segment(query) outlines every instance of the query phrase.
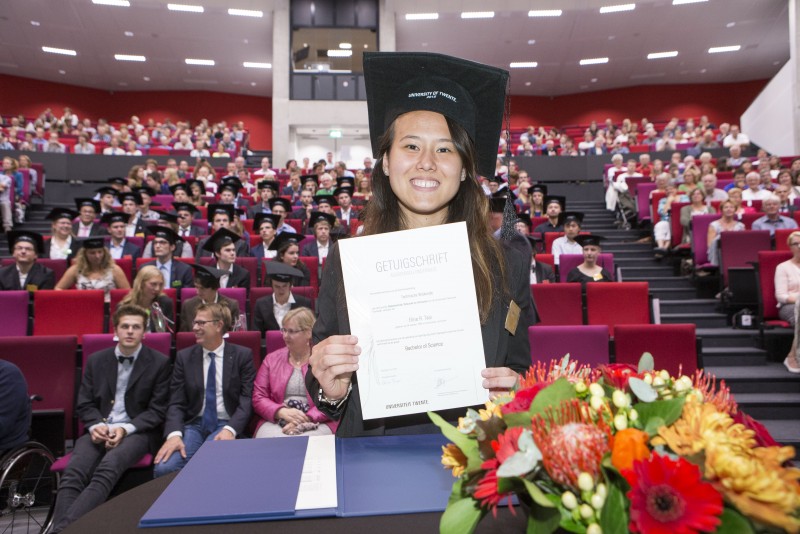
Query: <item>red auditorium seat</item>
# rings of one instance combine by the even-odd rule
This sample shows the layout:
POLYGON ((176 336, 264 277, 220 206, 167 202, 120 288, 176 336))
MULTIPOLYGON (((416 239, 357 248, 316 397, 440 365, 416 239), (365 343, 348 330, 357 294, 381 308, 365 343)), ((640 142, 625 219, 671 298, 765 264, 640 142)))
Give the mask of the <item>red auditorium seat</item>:
POLYGON ((39 290, 34 293, 34 321, 33 332, 34 336, 59 335, 77 335, 79 339, 85 334, 104 333, 104 292, 100 290, 39 290))
POLYGON ((318 293, 319 289, 319 261, 318 257, 306 257, 302 256, 298 259, 304 263, 310 274, 310 284, 314 291, 314 299, 318 293))
MULTIPOLYGON (((255 331, 240 331, 238 332, 229 332, 225 341, 234 344, 250 348, 253 353, 253 357, 254 365, 257 370, 260 365, 263 358, 261 347, 261 340, 260 333, 255 331)), ((176 353, 180 351, 196 344, 196 339, 193 332, 178 332, 176 335, 176 344, 175 342, 176 353)))
POLYGON ((528 328, 528 334, 530 343, 532 363, 539 361, 546 363, 554 359, 561 359, 566 354, 570 354, 571 361, 577 361, 584 364, 595 366, 609 363, 609 332, 607 327, 603 325, 549 326, 536 325, 528 328))
POLYGON ((20 290, 18 291, 4 291, 0 292, 0 337, 15 336, 24 336, 28 334, 28 314, 30 298, 30 293, 26 290, 20 290))
POLYGON ((627 363, 636 366, 643 353, 648 352, 654 356, 656 370, 666 369, 672 376, 677 376, 679 371, 691 378, 696 370, 701 367, 698 358, 699 353, 697 348, 696 329, 694 324, 661 324, 657 325, 643 324, 636 325, 619 325, 614 332, 614 340, 616 363, 627 363))
POLYGON ((767 251, 771 249, 771 237, 767 230, 754 230, 738 232, 723 232, 720 237, 720 264, 722 271, 724 288, 729 286, 729 268, 751 268, 753 262, 758 261, 758 251, 767 251))
POLYGON ((799 230, 795 229, 776 229, 774 240, 775 247, 775 251, 790 251, 788 244, 788 237, 794 232, 799 230))
POLYGON ((113 261, 121 268, 127 279, 129 284, 132 285, 133 283, 133 259, 129 256, 127 256, 113 261))
POLYGON ((582 286, 578 283, 565 283, 563 284, 537 284, 531 285, 532 294, 541 325, 579 325, 583 324, 582 286))
POLYGON ((536 254, 536 261, 545 264, 549 265, 555 269, 554 254, 536 254))
POLYGON ((764 327, 779 327, 790 328, 789 323, 780 319, 778 313, 777 300, 775 294, 775 272, 778 265, 783 262, 791 259, 792 255, 789 251, 759 251, 757 255, 758 260, 756 265, 757 273, 756 279, 759 286, 759 314, 761 319, 762 331, 764 327))
POLYGON ((590 283, 586 284, 587 321, 589 325, 608 325, 611 336, 615 336, 615 326, 626 324, 649 324, 651 320, 649 293, 649 286, 647 282, 618 282, 614 283, 590 283))
POLYGON ((279 331, 265 331, 265 337, 266 355, 277 350, 286 346, 285 341, 281 332, 279 331))

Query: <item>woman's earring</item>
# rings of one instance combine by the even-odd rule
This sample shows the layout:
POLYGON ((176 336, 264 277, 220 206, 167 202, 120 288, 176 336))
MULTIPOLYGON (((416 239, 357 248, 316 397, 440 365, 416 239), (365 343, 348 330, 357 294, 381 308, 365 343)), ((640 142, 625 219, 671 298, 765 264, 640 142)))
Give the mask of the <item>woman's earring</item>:
POLYGON ((461 174, 461 182, 465 181, 466 177, 466 173, 464 169, 462 169, 461 174))

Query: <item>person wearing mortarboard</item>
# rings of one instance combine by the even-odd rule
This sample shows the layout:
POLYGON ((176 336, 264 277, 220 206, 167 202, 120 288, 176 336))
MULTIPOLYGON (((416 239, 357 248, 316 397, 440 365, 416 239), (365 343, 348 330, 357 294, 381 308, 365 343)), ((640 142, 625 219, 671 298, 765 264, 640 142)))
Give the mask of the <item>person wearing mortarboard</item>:
POLYGON ((578 235, 576 241, 581 245, 584 261, 569 272, 567 276, 567 282, 578 282, 585 284, 588 282, 612 282, 611 275, 599 264, 599 260, 601 252, 600 242, 604 237, 596 235, 578 235))
MULTIPOLYGON (((477 177, 494 175, 497 145, 504 114, 508 73, 504 70, 438 54, 406 53, 364 53, 364 68, 373 156, 378 157, 373 173, 373 195, 362 216, 365 236, 462 221, 467 225, 486 365, 482 375, 487 394, 510 390, 530 364, 530 349, 526 331, 533 321, 529 281, 530 251, 526 255, 503 239, 494 239, 489 226, 488 202, 477 177), (509 316, 508 309, 520 312, 509 316)), ((314 328, 311 372, 306 375, 307 389, 321 411, 339 422, 338 437, 435 431, 422 415, 414 415, 363 421, 358 383, 353 376, 357 341, 349 335, 347 302, 337 296, 343 284, 342 265, 336 245, 328 255, 318 302, 319 318, 314 328)), ((442 414, 447 419, 456 420, 463 408, 442 414)))
POLYGON ((122 213, 127 216, 125 234, 127 237, 144 236, 144 223, 139 210, 142 200, 139 193, 130 191, 132 192, 121 192, 117 194, 122 207, 122 213))
MULTIPOLYGON (((314 201, 317 206, 317 211, 328 214, 333 215, 336 219, 330 231, 331 236, 335 239, 346 237, 349 232, 349 228, 345 228, 341 223, 334 210, 338 203, 335 196, 328 194, 318 194, 314 196, 314 201)), ((314 233, 313 223, 311 223, 309 218, 303 217, 305 221, 305 234, 310 235, 314 233)))
POLYGON ((281 197, 270 198, 269 202, 268 202, 272 213, 280 217, 280 222, 276 230, 278 234, 285 232, 294 233, 295 229, 290 225, 285 222, 288 215, 292 213, 292 208, 291 204, 288 200, 281 197))
POLYGON ((145 221, 159 221, 159 212, 150 209, 152 205, 158 206, 158 203, 154 204, 151 198, 158 193, 150 187, 144 186, 134 188, 134 192, 138 193, 141 199, 139 210, 141 216, 140 218, 145 221))
POLYGON ((519 213, 517 216, 517 220, 515 224, 515 228, 517 232, 524 236, 527 236, 531 234, 532 226, 532 221, 530 215, 526 213, 519 213))
POLYGON ((198 237, 205 235, 205 231, 199 226, 193 224, 194 217, 199 211, 194 205, 188 202, 179 202, 177 201, 172 204, 178 220, 178 226, 177 230, 178 234, 181 238, 191 237, 198 237))
POLYGON ((549 265, 536 259, 537 253, 537 242, 541 240, 531 235, 526 236, 531 246, 531 264, 529 281, 531 285, 536 284, 541 284, 556 283, 556 278, 554 268, 549 265))
POLYGON ((311 274, 304 262, 300 260, 300 251, 299 244, 303 239, 303 235, 295 233, 283 232, 275 237, 269 248, 277 251, 276 255, 273 261, 279 261, 299 270, 303 273, 303 279, 295 281, 294 286, 311 286, 311 274))
POLYGON ((583 248, 576 240, 582 228, 584 214, 579 212, 562 212, 559 216, 558 224, 564 228, 565 235, 553 240, 551 252, 554 257, 554 261, 555 265, 559 265, 559 258, 561 254, 582 254, 583 248))
POLYGON ((157 226, 147 226, 147 232, 154 237, 146 246, 143 256, 149 252, 155 259, 142 265, 153 265, 159 270, 164 278, 164 287, 177 289, 191 287, 193 283, 192 269, 186 263, 175 260, 176 244, 183 242, 173 229, 167 226, 157 226))
POLYGON ((304 257, 318 257, 320 266, 327 257, 332 243, 331 234, 331 230, 337 221, 337 217, 328 213, 312 211, 309 218, 309 225, 312 229, 315 239, 303 245, 301 255, 304 257))
POLYGON ((192 331, 192 321, 194 320, 197 308, 202 304, 222 303, 229 308, 234 321, 239 318, 240 312, 238 302, 219 293, 220 286, 220 279, 227 273, 215 267, 199 264, 190 265, 194 272, 194 279, 193 286, 197 291, 197 295, 184 302, 181 308, 181 315, 180 331, 192 331))
POLYGON ((253 228, 259 235, 261 239, 261 243, 251 248, 251 255, 256 258, 273 258, 277 255, 277 251, 269 247, 275 238, 276 234, 276 229, 280 221, 280 216, 273 214, 269 214, 257 213, 254 218, 253 228))
POLYGON ((253 313, 253 329, 259 331, 263 337, 265 330, 279 330, 282 325, 282 321, 287 312, 298 307, 312 308, 312 304, 309 299, 300 295, 295 295, 291 288, 304 278, 303 272, 282 262, 270 261, 264 264, 266 271, 266 285, 272 287, 273 294, 262 297, 256 301, 253 313))
POLYGON ((562 196, 557 196, 553 195, 545 198, 544 203, 546 214, 548 220, 540 224, 534 229, 534 233, 563 232, 563 226, 559 224, 559 216, 565 209, 566 199, 562 196))
POLYGON ((72 221, 78 217, 78 212, 68 208, 53 208, 46 217, 51 222, 51 239, 45 241, 43 257, 51 259, 71 259, 78 248, 73 246, 74 236, 72 232, 73 225, 72 221))
POLYGON ((529 212, 532 217, 539 217, 544 216, 546 209, 544 203, 544 199, 547 195, 547 186, 542 184, 535 184, 529 188, 530 202, 530 207, 529 212))
POLYGON ((333 195, 336 199, 338 206, 334 211, 335 216, 341 221, 348 234, 349 234, 349 229, 350 221, 357 219, 357 215, 352 208, 352 197, 354 189, 351 186, 342 184, 333 191, 333 195))
POLYGON ((259 202, 248 209, 248 213, 247 215, 249 219, 255 219, 256 215, 260 213, 265 214, 270 214, 272 213, 269 201, 271 199, 278 196, 278 183, 273 180, 265 180, 258 181, 258 194, 259 202))
POLYGON ((54 289, 55 283, 55 276, 53 270, 36 262, 37 258, 44 253, 44 240, 41 234, 32 231, 21 230, 9 232, 8 237, 9 250, 14 260, 13 264, 0 268, 0 290, 22 290, 35 291, 41 289, 54 289))
POLYGON ((73 234, 79 238, 84 238, 105 235, 105 229, 99 224, 95 223, 95 219, 98 217, 100 209, 99 201, 89 198, 76 198, 75 202, 79 215, 79 220, 73 224, 73 234))
POLYGON ((105 245, 105 238, 101 235, 78 240, 79 249, 75 255, 76 261, 66 271, 55 287, 56 290, 76 289, 87 290, 103 290, 105 294, 105 302, 110 302, 110 290, 115 289, 130 289, 130 285, 123 271, 114 261, 105 245))
POLYGON ((247 201, 240 196, 239 193, 242 188, 242 182, 236 177, 224 179, 219 188, 219 204, 230 204, 237 208, 247 207, 248 205, 247 201))
POLYGON ((113 211, 115 204, 119 205, 116 198, 117 190, 110 186, 105 186, 96 190, 96 194, 94 199, 99 201, 99 205, 100 209, 99 214, 100 215, 113 211))
MULTIPOLYGON (((153 227, 165 227, 171 229, 174 233, 180 237, 178 232, 179 228, 178 217, 176 213, 165 211, 157 212, 159 216, 158 220, 154 222, 152 221, 148 223, 148 228, 153 227)), ((196 257, 190 243, 182 238, 180 238, 175 241, 175 248, 173 252, 174 257, 183 258, 191 258, 196 257)), ((153 249, 153 242, 152 240, 145 245, 142 255, 143 258, 151 258, 155 256, 153 249)))
POLYGON ((190 203, 191 197, 191 192, 188 185, 184 183, 177 183, 169 186, 169 188, 173 196, 174 202, 190 203))
MULTIPOLYGON (((233 222, 235 214, 235 209, 233 205, 227 204, 210 204, 207 211, 209 220, 211 223, 211 234, 222 228, 233 231, 233 222)), ((240 239, 236 244, 236 251, 237 257, 250 257, 249 246, 245 239, 240 239)), ((205 249, 205 245, 209 238, 203 238, 197 245, 196 261, 199 262, 201 257, 209 257, 213 254, 205 249)))
POLYGON ((203 248, 211 253, 216 260, 216 268, 225 272, 220 279, 220 287, 225 288, 245 288, 249 290, 250 286, 250 276, 249 271, 240 266, 235 264, 236 257, 236 242, 242 238, 228 229, 221 228, 206 240, 203 248))
POLYGON ((131 257, 134 263, 141 254, 142 251, 140 247, 126 240, 126 228, 128 217, 125 213, 119 212, 108 212, 103 215, 101 222, 107 226, 108 232, 110 239, 107 245, 113 259, 118 260, 126 256, 131 257))

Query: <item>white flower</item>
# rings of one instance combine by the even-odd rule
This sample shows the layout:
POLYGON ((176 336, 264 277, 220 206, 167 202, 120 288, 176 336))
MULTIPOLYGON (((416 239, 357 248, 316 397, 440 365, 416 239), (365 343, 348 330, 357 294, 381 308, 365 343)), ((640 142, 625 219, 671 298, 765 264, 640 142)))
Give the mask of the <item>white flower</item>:
POLYGON ((561 499, 563 506, 569 510, 574 510, 578 505, 577 498, 571 491, 567 491, 562 494, 561 499))

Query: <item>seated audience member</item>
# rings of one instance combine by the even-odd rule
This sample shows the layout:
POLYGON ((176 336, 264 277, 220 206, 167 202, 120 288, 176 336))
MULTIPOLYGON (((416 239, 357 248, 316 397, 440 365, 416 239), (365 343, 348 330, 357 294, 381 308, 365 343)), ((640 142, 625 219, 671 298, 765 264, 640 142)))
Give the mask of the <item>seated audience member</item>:
POLYGON ((706 196, 707 202, 716 201, 722 201, 727 200, 728 194, 723 190, 716 187, 717 183, 717 179, 716 175, 709 173, 702 176, 701 180, 703 189, 706 196))
POLYGON ((303 273, 302 279, 297 281, 294 285, 299 286, 310 286, 310 273, 307 267, 300 259, 299 248, 298 244, 304 237, 299 234, 285 232, 276 236, 270 247, 278 251, 274 261, 278 261, 286 264, 299 270, 303 273))
POLYGON ((289 311, 285 316, 281 330, 286 346, 267 355, 257 373, 253 388, 253 411, 260 419, 254 438, 279 437, 297 435, 334 435, 338 423, 328 418, 316 407, 307 390, 304 378, 309 369, 308 363, 311 352, 311 333, 315 320, 313 312, 305 306, 289 311))
POLYGON ((544 199, 545 210, 548 220, 536 227, 533 231, 535 233, 560 232, 564 231, 562 226, 559 223, 559 216, 565 208, 566 200, 564 196, 549 196, 544 199))
POLYGON ((198 139, 195 144, 194 149, 192 149, 190 153, 190 157, 199 159, 202 158, 209 158, 210 154, 205 141, 198 139))
POLYGON ((731 231, 743 231, 746 229, 744 224, 736 219, 736 205, 733 201, 727 200, 720 205, 721 215, 720 219, 713 221, 709 224, 707 236, 708 256, 708 262, 714 265, 719 265, 719 241, 722 232, 731 231))
POLYGON ((285 221, 289 213, 292 213, 292 204, 287 200, 280 197, 270 198, 268 203, 270 207, 271 213, 280 216, 280 221, 276 230, 278 234, 285 232, 294 233, 295 229, 285 221))
POLYGON ((44 148, 43 152, 54 153, 66 153, 66 146, 59 141, 59 137, 57 133, 54 132, 49 135, 49 139, 44 148))
POLYGON ((353 194, 353 203, 359 205, 363 205, 371 199, 372 195, 372 184, 370 176, 365 171, 359 170, 356 174, 356 182, 357 186, 356 190, 353 194))
POLYGON ((698 168, 693 166, 691 166, 684 171, 683 176, 683 182, 678 186, 678 190, 688 196, 693 191, 698 188, 698 183, 700 176, 700 172, 698 168))
POLYGON ((706 204, 706 199, 705 192, 700 188, 695 188, 689 195, 689 205, 681 207, 680 212, 680 221, 683 231, 682 243, 691 243, 692 236, 691 233, 691 220, 695 215, 710 214, 716 213, 716 209, 713 206, 706 204))
POLYGON ((554 263, 559 266, 559 258, 561 254, 582 254, 582 246, 575 240, 581 231, 584 214, 579 212, 562 212, 559 217, 559 225, 563 226, 565 235, 554 240, 552 244, 552 253, 554 257, 554 263))
POLYGON ((155 457, 154 475, 158 477, 182 469, 206 440, 232 440, 244 432, 252 414, 252 391, 255 372, 252 353, 250 349, 227 342, 223 336, 230 330, 232 322, 231 310, 223 304, 203 304, 197 308, 190 323, 198 344, 177 352, 170 387, 170 400, 165 423, 165 441, 155 457))
POLYGON ((602 266, 597 263, 601 253, 600 241, 604 239, 602 236, 592 235, 580 235, 575 239, 582 247, 584 261, 569 272, 567 276, 567 282, 578 282, 585 284, 588 282, 608 282, 612 281, 611 276, 602 266))
POLYGON ((291 310, 302 307, 311 308, 311 301, 307 298, 293 293, 292 288, 295 282, 300 281, 303 277, 303 273, 299 270, 277 261, 270 261, 265 264, 267 280, 273 290, 273 294, 258 299, 255 306, 253 321, 254 329, 259 331, 263 335, 266 330, 279 330, 282 325, 284 316, 291 310))
MULTIPOLYGON (((212 235, 222 228, 233 232, 233 225, 235 210, 233 205, 227 204, 210 204, 207 211, 211 224, 211 231, 212 235)), ((202 239, 198 244, 196 259, 199 263, 200 257, 209 257, 213 255, 205 246, 210 237, 202 239)), ((249 256, 249 245, 242 238, 235 243, 236 255, 240 257, 245 257, 249 256)))
POLYGON ((761 187, 761 178, 758 172, 754 171, 746 174, 745 181, 747 188, 743 190, 742 197, 744 201, 759 200, 763 200, 773 194, 768 190, 761 187))
POLYGON ((9 249, 14 260, 13 264, 0 268, 0 290, 22 290, 35 291, 41 289, 54 289, 55 284, 54 271, 36 262, 39 254, 44 254, 44 241, 42 236, 36 232, 21 230, 19 231, 11 231, 8 235, 9 249))
POLYGON ((53 519, 53 532, 58 532, 105 501, 124 472, 139 461, 144 454, 155 451, 159 440, 159 431, 165 417, 169 396, 170 364, 167 356, 143 345, 147 311, 137 306, 120 306, 113 316, 114 331, 119 340, 116 347, 103 350, 91 355, 86 363, 76 406, 76 412, 89 431, 77 439, 68 465, 60 481, 53 519))
POLYGON ((110 290, 115 289, 129 289, 130 285, 122 269, 116 265, 109 251, 105 246, 104 238, 100 237, 84 238, 78 241, 80 247, 76 254, 75 264, 69 267, 57 284, 55 289, 60 290, 74 289, 85 290, 103 290, 105 294, 105 301, 110 302, 110 290))
POLYGON ((163 293, 164 285, 164 276, 154 265, 148 265, 140 268, 134 281, 132 290, 124 297, 118 306, 134 305, 145 309, 148 313, 148 318, 146 322, 146 332, 175 332, 173 300, 163 293))
POLYGON ((211 266, 192 264, 191 267, 194 271, 194 280, 193 285, 197 291, 197 296, 191 298, 182 303, 180 317, 181 315, 180 331, 193 331, 192 324, 196 312, 201 305, 221 303, 229 309, 232 319, 231 326, 240 319, 240 309, 237 301, 219 294, 220 280, 226 272, 211 266))
POLYGON ((520 213, 517 215, 517 219, 514 225, 515 230, 520 234, 527 237, 531 234, 532 228, 532 221, 530 217, 527 213, 520 213))
POLYGON ((34 167, 31 159, 27 154, 23 154, 19 156, 18 166, 19 165, 18 169, 27 169, 30 177, 30 183, 31 191, 35 191, 37 187, 38 179, 38 172, 34 167))
POLYGON ((206 206, 207 203, 205 198, 206 192, 205 182, 199 180, 187 180, 186 185, 188 186, 190 194, 189 197, 189 201, 196 206, 206 206))
POLYGON ((239 192, 241 189, 241 181, 237 178, 228 178, 223 180, 223 181, 219 188, 219 204, 231 205, 238 209, 247 207, 247 201, 239 196, 239 192))
POLYGON ((79 220, 72 225, 73 234, 79 238, 85 238, 106 235, 106 230, 99 224, 94 221, 98 217, 100 210, 100 206, 99 202, 90 198, 77 198, 75 201, 79 216, 79 220))
POLYGON ((122 212, 126 217, 125 233, 126 237, 140 237, 144 236, 144 223, 139 210, 139 206, 142 202, 141 197, 137 192, 118 192, 118 199, 121 204, 122 212))
POLYGON ((103 155, 111 155, 115 156, 122 155, 126 155, 125 149, 120 146, 120 142, 118 137, 112 137, 109 143, 109 146, 103 150, 103 155))
POLYGON ((259 202, 248 209, 247 217, 253 220, 257 214, 271 214, 272 212, 270 204, 270 200, 278 196, 279 183, 275 181, 265 179, 258 182, 257 189, 259 202))
POLYGON ((302 186, 300 178, 301 174, 299 170, 293 170, 290 173, 289 183, 281 189, 281 195, 290 197, 290 201, 294 204, 299 198, 302 190, 302 186))
POLYGON ((762 201, 762 210, 765 215, 755 220, 752 225, 752 230, 768 230, 770 235, 774 237, 776 229, 794 229, 798 228, 796 221, 792 218, 780 215, 779 210, 780 204, 780 200, 775 194, 771 194, 762 201))
MULTIPOLYGON (((167 228, 171 229, 177 236, 178 230, 178 219, 177 215, 171 212, 162 211, 157 213, 159 218, 156 222, 155 226, 167 228)), ((175 257, 184 258, 191 258, 195 257, 191 244, 178 236, 173 254, 175 257)), ((149 241, 145 246, 142 256, 144 258, 150 258, 154 257, 153 246, 153 242, 149 241)), ((154 226, 152 222, 148 225, 148 229, 154 226)))
POLYGON ((307 257, 318 257, 321 265, 327 256, 331 245, 331 237, 330 232, 332 227, 336 224, 337 218, 331 214, 314 211, 312 211, 309 220, 314 233, 315 239, 303 245, 302 256, 307 257))
POLYGON ((729 200, 733 202, 736 207, 736 215, 737 219, 741 219, 742 215, 746 213, 756 213, 756 209, 752 207, 744 205, 742 199, 742 190, 738 188, 733 188, 728 190, 729 200))
POLYGON ((196 205, 189 201, 191 200, 189 186, 184 183, 178 183, 170 186, 170 191, 173 196, 173 201, 183 203, 191 203, 193 206, 196 205))
POLYGON ((53 208, 46 218, 52 221, 51 228, 51 239, 45 242, 44 257, 52 259, 71 259, 74 255, 77 249, 72 231, 73 227, 72 220, 78 217, 78 212, 67 208, 53 208))
POLYGON ((260 168, 256 170, 253 174, 257 176, 262 176, 270 178, 275 180, 276 174, 270 167, 270 159, 267 157, 263 157, 260 164, 260 168))
POLYGON ((797 354, 798 338, 797 330, 798 326, 797 315, 800 308, 797 304, 800 293, 800 232, 792 232, 787 240, 791 252, 792 258, 778 265, 775 274, 775 294, 779 307, 779 315, 781 319, 788 322, 796 330, 791 350, 783 362, 788 371, 792 373, 800 373, 800 359, 797 354))
POLYGON ((530 285, 537 284, 556 283, 556 277, 553 268, 549 265, 536 260, 537 251, 536 253, 537 244, 532 237, 528 236, 528 239, 531 245, 531 258, 530 281, 530 285))
POLYGON ((274 258, 278 251, 269 248, 276 236, 276 227, 280 220, 280 216, 273 214, 269 214, 257 213, 254 219, 253 229, 258 232, 261 239, 260 243, 251 249, 251 255, 256 258, 274 258))
POLYGON ((798 208, 793 203, 791 199, 791 194, 792 188, 785 184, 778 184, 774 190, 774 194, 780 199, 779 212, 784 215, 792 217, 798 208))
POLYGON ((739 126, 734 124, 730 128, 730 133, 726 136, 724 138, 722 142, 723 147, 729 148, 735 145, 741 148, 745 148, 749 147, 750 143, 749 137, 745 134, 739 131, 739 126))
POLYGON ((73 154, 92 155, 96 153, 96 149, 95 145, 89 142, 89 136, 85 134, 80 134, 78 138, 78 143, 75 144, 73 148, 73 154))
POLYGON ((145 180, 146 184, 152 184, 142 186, 135 189, 134 192, 139 194, 141 201, 139 208, 141 219, 145 221, 158 221, 161 213, 150 209, 153 204, 152 198, 160 189, 160 185, 157 180, 155 174, 148 174, 145 180))
POLYGON ((181 238, 170 227, 157 226, 148 228, 148 233, 153 236, 153 240, 149 243, 155 261, 145 263, 140 269, 145 266, 155 266, 164 278, 164 287, 177 289, 194 287, 193 276, 191 267, 185 263, 175 260, 176 244, 182 242, 181 238))
POLYGON ((108 212, 102 216, 102 222, 107 225, 109 235, 110 239, 107 245, 113 259, 118 260, 126 256, 131 257, 134 262, 140 256, 142 251, 140 247, 126 240, 126 229, 128 217, 125 213, 117 212, 108 212))
POLYGON ((352 208, 352 200, 353 188, 348 186, 343 185, 334 189, 334 196, 337 200, 338 208, 334 210, 334 214, 343 224, 344 230, 349 230, 350 221, 358 218, 357 214, 352 208))
POLYGON ((544 199, 547 195, 547 186, 540 184, 535 184, 529 189, 530 197, 530 206, 529 213, 531 217, 539 217, 544 216, 546 212, 544 203, 544 199))
POLYGON ((200 212, 194 205, 188 202, 179 202, 177 201, 172 203, 177 217, 178 225, 177 232, 180 237, 185 239, 187 237, 199 237, 206 234, 200 226, 192 224, 195 214, 200 212))
POLYGON ((736 169, 733 173, 732 182, 723 188, 728 193, 730 189, 737 188, 743 191, 748 187, 746 183, 746 173, 741 169, 736 169))
MULTIPOLYGON (((333 208, 338 205, 336 199, 333 195, 323 194, 318 194, 314 196, 314 201, 317 206, 317 211, 332 215, 337 218, 331 228, 330 234, 335 240, 341 237, 345 237, 349 234, 349 229, 342 225, 333 208)), ((303 218, 306 224, 306 234, 309 235, 313 232, 313 224, 309 226, 309 219, 304 217, 303 218)))
POLYGON ((19 447, 29 440, 28 436, 31 425, 31 403, 28 390, 28 386, 24 376, 18 367, 9 361, 0 359, 0 389, 3 393, 3 401, 0 405, 0 428, 4 429, 0 437, 0 459, 7 452, 19 447))
POLYGON ((727 159, 727 163, 730 168, 734 169, 738 168, 742 166, 749 161, 746 157, 742 157, 741 151, 741 147, 738 145, 734 145, 729 148, 729 156, 727 159))
POLYGON ((93 198, 99 202, 99 206, 98 215, 101 216, 114 210, 115 205, 118 205, 117 198, 117 190, 114 188, 107 185, 96 190, 96 194, 93 198))
POLYGON ((236 250, 236 242, 240 240, 240 236, 229 230, 224 228, 219 228, 209 239, 205 241, 204 250, 211 252, 216 261, 215 267, 224 272, 220 280, 220 287, 225 288, 250 288, 250 275, 248 270, 236 264, 235 261, 237 257, 236 250))

